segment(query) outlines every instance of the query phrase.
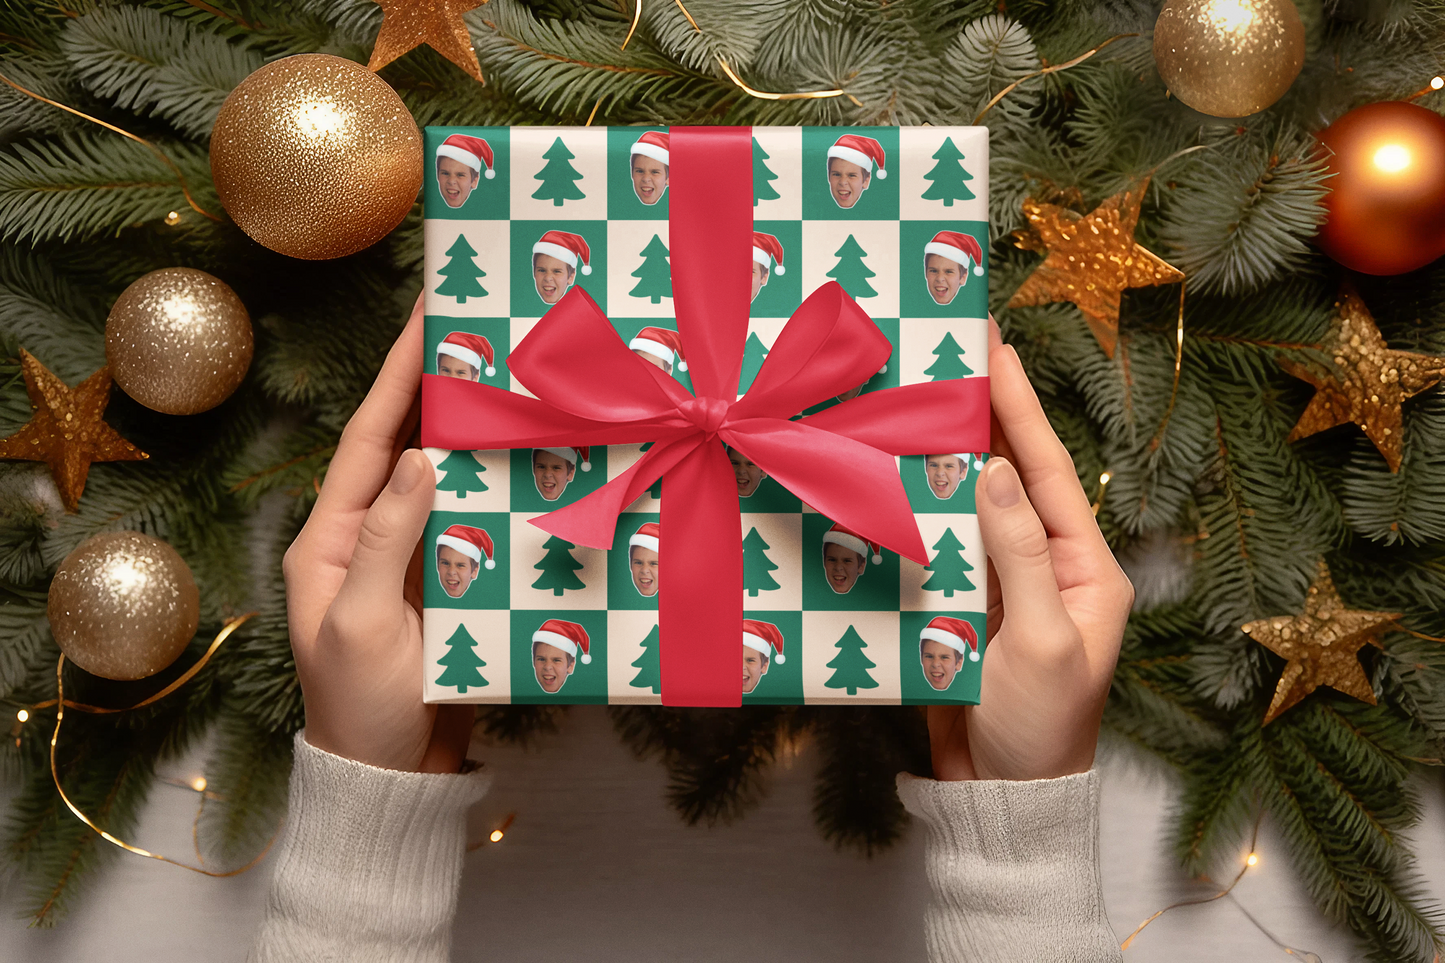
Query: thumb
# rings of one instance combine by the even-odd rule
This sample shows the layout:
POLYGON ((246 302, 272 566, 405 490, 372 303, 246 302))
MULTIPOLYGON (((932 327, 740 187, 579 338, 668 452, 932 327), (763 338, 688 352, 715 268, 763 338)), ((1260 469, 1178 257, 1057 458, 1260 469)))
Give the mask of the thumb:
POLYGON ((338 596, 338 602, 344 597, 348 605, 364 605, 401 599, 408 566, 434 501, 434 473, 430 462, 420 450, 412 449, 403 452, 387 484, 367 512, 359 531, 346 576, 338 596))
POLYGON ((1044 652, 1055 647, 1072 647, 1080 643, 1079 634, 1066 610, 1055 577, 1047 532, 1025 493, 1016 469, 1007 459, 996 456, 990 459, 976 482, 976 500, 978 519, 985 548, 996 570, 1003 605, 1004 623, 1010 630, 1011 644, 1044 652))

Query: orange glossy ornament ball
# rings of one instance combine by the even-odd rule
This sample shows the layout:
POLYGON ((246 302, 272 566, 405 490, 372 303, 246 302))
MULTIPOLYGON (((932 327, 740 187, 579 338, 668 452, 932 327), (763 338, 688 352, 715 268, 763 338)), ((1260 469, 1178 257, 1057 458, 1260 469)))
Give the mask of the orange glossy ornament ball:
POLYGON ((1445 117, 1409 102, 1393 101, 1366 105, 1349 111, 1317 136, 1330 153, 1328 164, 1333 177, 1326 181, 1328 219, 1316 239, 1320 249, 1345 267, 1370 275, 1397 275, 1420 268, 1445 254, 1445 117))

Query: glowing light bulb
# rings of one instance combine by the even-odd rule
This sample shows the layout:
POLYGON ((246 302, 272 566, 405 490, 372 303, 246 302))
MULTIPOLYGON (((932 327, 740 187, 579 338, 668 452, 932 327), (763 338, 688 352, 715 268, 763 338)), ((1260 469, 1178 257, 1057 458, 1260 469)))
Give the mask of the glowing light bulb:
POLYGON ((1378 148, 1375 152, 1372 159, 1376 167, 1387 173, 1397 173, 1410 165, 1412 160, 1411 152, 1401 144, 1387 144, 1378 148))
POLYGON ((173 226, 179 223, 182 217, 180 212, 172 210, 165 216, 164 220, 167 225, 173 226))
POLYGON ((490 841, 494 843, 498 842, 503 838, 504 834, 502 830, 499 829, 492 832, 489 837, 490 841))
POLYGON ((17 713, 17 720, 21 723, 27 722, 30 717, 30 714, 27 709, 22 708, 17 713))
POLYGON ((1100 476, 1100 485, 1107 485, 1112 479, 1111 473, 1107 472, 1103 472, 1100 476))
POLYGON ((1251 852, 1247 857, 1246 864, 1251 867, 1256 866, 1259 861, 1257 854, 1251 852))
POLYGON ((193 790, 197 792, 203 792, 206 788, 208 783, 204 776, 198 776, 191 780, 190 785, 193 790))
POLYGON ((1431 79, 1429 86, 1432 90, 1439 90, 1445 87, 1445 77, 1437 76, 1431 79))

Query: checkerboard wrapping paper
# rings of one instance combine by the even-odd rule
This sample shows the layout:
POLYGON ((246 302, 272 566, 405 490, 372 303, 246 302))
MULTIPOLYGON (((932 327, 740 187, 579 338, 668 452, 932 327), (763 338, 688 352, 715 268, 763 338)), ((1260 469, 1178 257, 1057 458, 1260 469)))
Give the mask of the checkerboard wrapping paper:
MULTIPOLYGON (((531 450, 455 452, 429 448, 439 488, 424 538, 424 691, 427 702, 658 704, 657 605, 645 576, 633 579, 629 542, 645 524, 658 521, 665 479, 621 515, 612 552, 572 546, 529 524, 529 519, 577 500, 623 472, 641 456, 640 446, 607 446, 564 461, 555 477, 531 450), (534 637, 550 619, 588 637, 587 660, 573 659, 561 685, 534 666, 534 637), (437 539, 455 525, 485 531, 491 558, 458 555, 456 537, 437 539)), ((666 169, 654 151, 633 151, 648 128, 428 128, 425 203, 426 372, 464 375, 527 395, 510 377, 505 358, 572 283, 588 290, 626 342, 648 327, 676 329, 669 283, 666 169), (467 350, 437 349, 454 332, 486 338, 493 375, 466 367, 467 350)), ((987 264, 988 145, 986 128, 772 128, 754 128, 755 230, 777 238, 783 258, 771 260, 753 304, 740 393, 745 390, 789 317, 808 294, 832 279, 843 285, 890 339, 894 355, 862 391, 987 373, 987 277, 953 266, 954 278, 939 282, 943 305, 929 284, 948 259, 926 258, 924 247, 944 230, 974 237, 987 264), (855 150, 829 150, 848 134, 876 140, 884 161, 865 173, 855 150)), ((938 615, 968 621, 984 650, 986 563, 974 507, 974 484, 984 453, 896 459, 931 562, 927 569, 884 549, 878 565, 823 538, 833 524, 769 479, 739 467, 745 618, 777 626, 786 658, 755 659, 743 704, 893 704, 976 703, 982 663, 961 655, 947 688, 938 690, 923 670, 920 632, 938 615)), ((691 390, 676 356, 670 373, 691 390)))

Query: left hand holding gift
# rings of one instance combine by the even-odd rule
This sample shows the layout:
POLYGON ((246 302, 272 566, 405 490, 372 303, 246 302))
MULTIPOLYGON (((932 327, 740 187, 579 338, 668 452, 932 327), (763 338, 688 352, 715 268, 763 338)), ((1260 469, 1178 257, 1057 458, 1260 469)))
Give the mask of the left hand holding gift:
POLYGON ((459 771, 469 741, 473 707, 424 705, 420 686, 422 643, 419 604, 420 567, 412 561, 434 498, 434 472, 423 452, 405 447, 422 371, 423 310, 420 298, 363 404, 347 424, 314 510, 284 558, 291 642, 306 705, 306 740, 317 748, 380 768, 438 773, 459 771))
POLYGON ((989 367, 994 453, 976 482, 977 513, 988 557, 988 647, 983 669, 980 706, 930 706, 928 716, 934 775, 941 780, 997 779, 1024 780, 1051 778, 1086 771, 1092 766, 1101 718, 1134 594, 1100 532, 1070 456, 1053 431, 1013 348, 1002 344, 996 324, 990 321, 989 367))

